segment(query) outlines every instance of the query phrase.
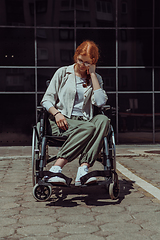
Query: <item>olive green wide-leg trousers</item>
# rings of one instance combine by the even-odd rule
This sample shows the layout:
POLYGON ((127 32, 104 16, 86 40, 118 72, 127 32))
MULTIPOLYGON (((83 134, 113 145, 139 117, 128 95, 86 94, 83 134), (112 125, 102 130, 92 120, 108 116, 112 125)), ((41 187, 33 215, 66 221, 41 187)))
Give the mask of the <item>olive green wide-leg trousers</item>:
POLYGON ((109 128, 110 119, 104 115, 99 114, 93 117, 91 121, 85 121, 81 118, 83 117, 72 116, 71 119, 67 118, 66 117, 68 124, 68 130, 64 131, 60 130, 56 124, 54 120, 49 120, 50 124, 50 131, 52 135, 61 136, 65 136, 69 137, 67 139, 61 148, 57 156, 57 158, 62 158, 67 159, 69 163, 80 155, 79 162, 80 166, 83 163, 87 163, 91 166, 93 165, 103 145, 103 140, 104 136, 107 136, 109 128))

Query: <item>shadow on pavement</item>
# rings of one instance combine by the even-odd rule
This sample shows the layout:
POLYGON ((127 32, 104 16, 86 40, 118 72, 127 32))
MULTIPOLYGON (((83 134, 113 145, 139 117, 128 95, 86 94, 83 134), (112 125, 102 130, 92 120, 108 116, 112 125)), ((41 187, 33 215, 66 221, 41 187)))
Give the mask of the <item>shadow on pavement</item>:
POLYGON ((133 181, 128 181, 130 180, 122 179, 124 180, 119 180, 120 188, 120 192, 119 197, 117 200, 113 200, 110 198, 108 188, 107 189, 105 185, 95 185, 87 187, 76 187, 73 185, 70 187, 61 188, 59 187, 53 189, 53 194, 46 204, 48 206, 52 206, 71 207, 75 207, 84 203, 87 205, 94 206, 95 206, 116 205, 121 203, 125 197, 127 195, 131 194, 131 189, 135 189, 133 187, 133 181))

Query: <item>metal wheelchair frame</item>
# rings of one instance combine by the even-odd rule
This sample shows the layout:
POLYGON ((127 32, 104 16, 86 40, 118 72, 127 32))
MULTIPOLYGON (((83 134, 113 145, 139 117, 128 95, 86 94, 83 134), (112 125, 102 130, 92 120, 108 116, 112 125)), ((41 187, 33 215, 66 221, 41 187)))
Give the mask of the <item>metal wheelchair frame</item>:
MULTIPOLYGON (((51 197, 53 184, 46 181, 45 176, 54 177, 52 176, 57 176, 61 177, 65 179, 67 184, 67 187, 71 187, 71 183, 72 179, 68 177, 61 173, 53 173, 44 170, 47 164, 51 162, 56 159, 56 156, 50 158, 48 154, 48 146, 61 147, 65 141, 67 137, 61 137, 48 135, 47 129, 48 119, 48 112, 42 107, 38 107, 37 109, 39 116, 37 125, 33 126, 32 145, 32 173, 33 193, 33 197, 38 201, 47 201, 51 197)), ((119 198, 119 188, 118 175, 116 172, 116 155, 115 142, 114 131, 112 125, 110 124, 109 132, 107 137, 104 137, 104 141, 103 148, 100 154, 100 158, 96 160, 102 163, 104 167, 103 171, 101 170, 93 171, 80 178, 82 185, 91 177, 95 176, 99 176, 104 177, 105 188, 109 190, 109 194, 112 200, 119 198)), ((101 108, 101 113, 104 114, 106 110, 111 109, 108 105, 101 108)))

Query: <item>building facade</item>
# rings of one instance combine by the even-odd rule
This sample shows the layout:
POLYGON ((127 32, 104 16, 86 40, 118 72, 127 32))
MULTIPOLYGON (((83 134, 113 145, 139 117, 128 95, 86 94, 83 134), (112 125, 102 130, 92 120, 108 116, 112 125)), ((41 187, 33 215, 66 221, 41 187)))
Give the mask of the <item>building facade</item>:
POLYGON ((100 57, 97 67, 97 72, 103 77, 104 87, 109 97, 108 104, 113 108, 112 123, 114 127, 117 144, 138 143, 148 144, 160 142, 160 37, 160 0, 124 0, 0 0, 0 101, 1 118, 0 119, 0 145, 31 145, 32 127, 36 122, 37 118, 37 114, 36 109, 39 104, 46 89, 46 81, 50 79, 56 70, 61 66, 68 65, 73 63, 73 55, 76 48, 82 41, 87 39, 95 41, 98 45, 100 49, 100 57))

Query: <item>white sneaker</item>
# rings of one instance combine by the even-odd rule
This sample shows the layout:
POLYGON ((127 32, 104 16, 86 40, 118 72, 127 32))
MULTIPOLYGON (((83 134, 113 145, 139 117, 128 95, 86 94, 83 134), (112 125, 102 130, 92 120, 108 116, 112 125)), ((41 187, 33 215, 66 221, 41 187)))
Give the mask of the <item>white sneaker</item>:
MULTIPOLYGON (((86 166, 81 166, 83 167, 79 167, 77 173, 77 175, 75 181, 75 186, 81 186, 82 185, 80 179, 80 178, 88 173, 88 167, 86 166)), ((88 179, 84 184, 84 185, 88 184, 86 185, 92 184, 97 182, 97 181, 96 177, 92 177, 88 179)))
MULTIPOLYGON (((56 176, 54 177, 49 178, 47 182, 54 183, 52 184, 59 185, 67 185, 66 180, 63 178, 56 176)), ((53 173, 61 173, 62 171, 61 167, 59 166, 52 166, 50 170, 49 171, 53 173)))

